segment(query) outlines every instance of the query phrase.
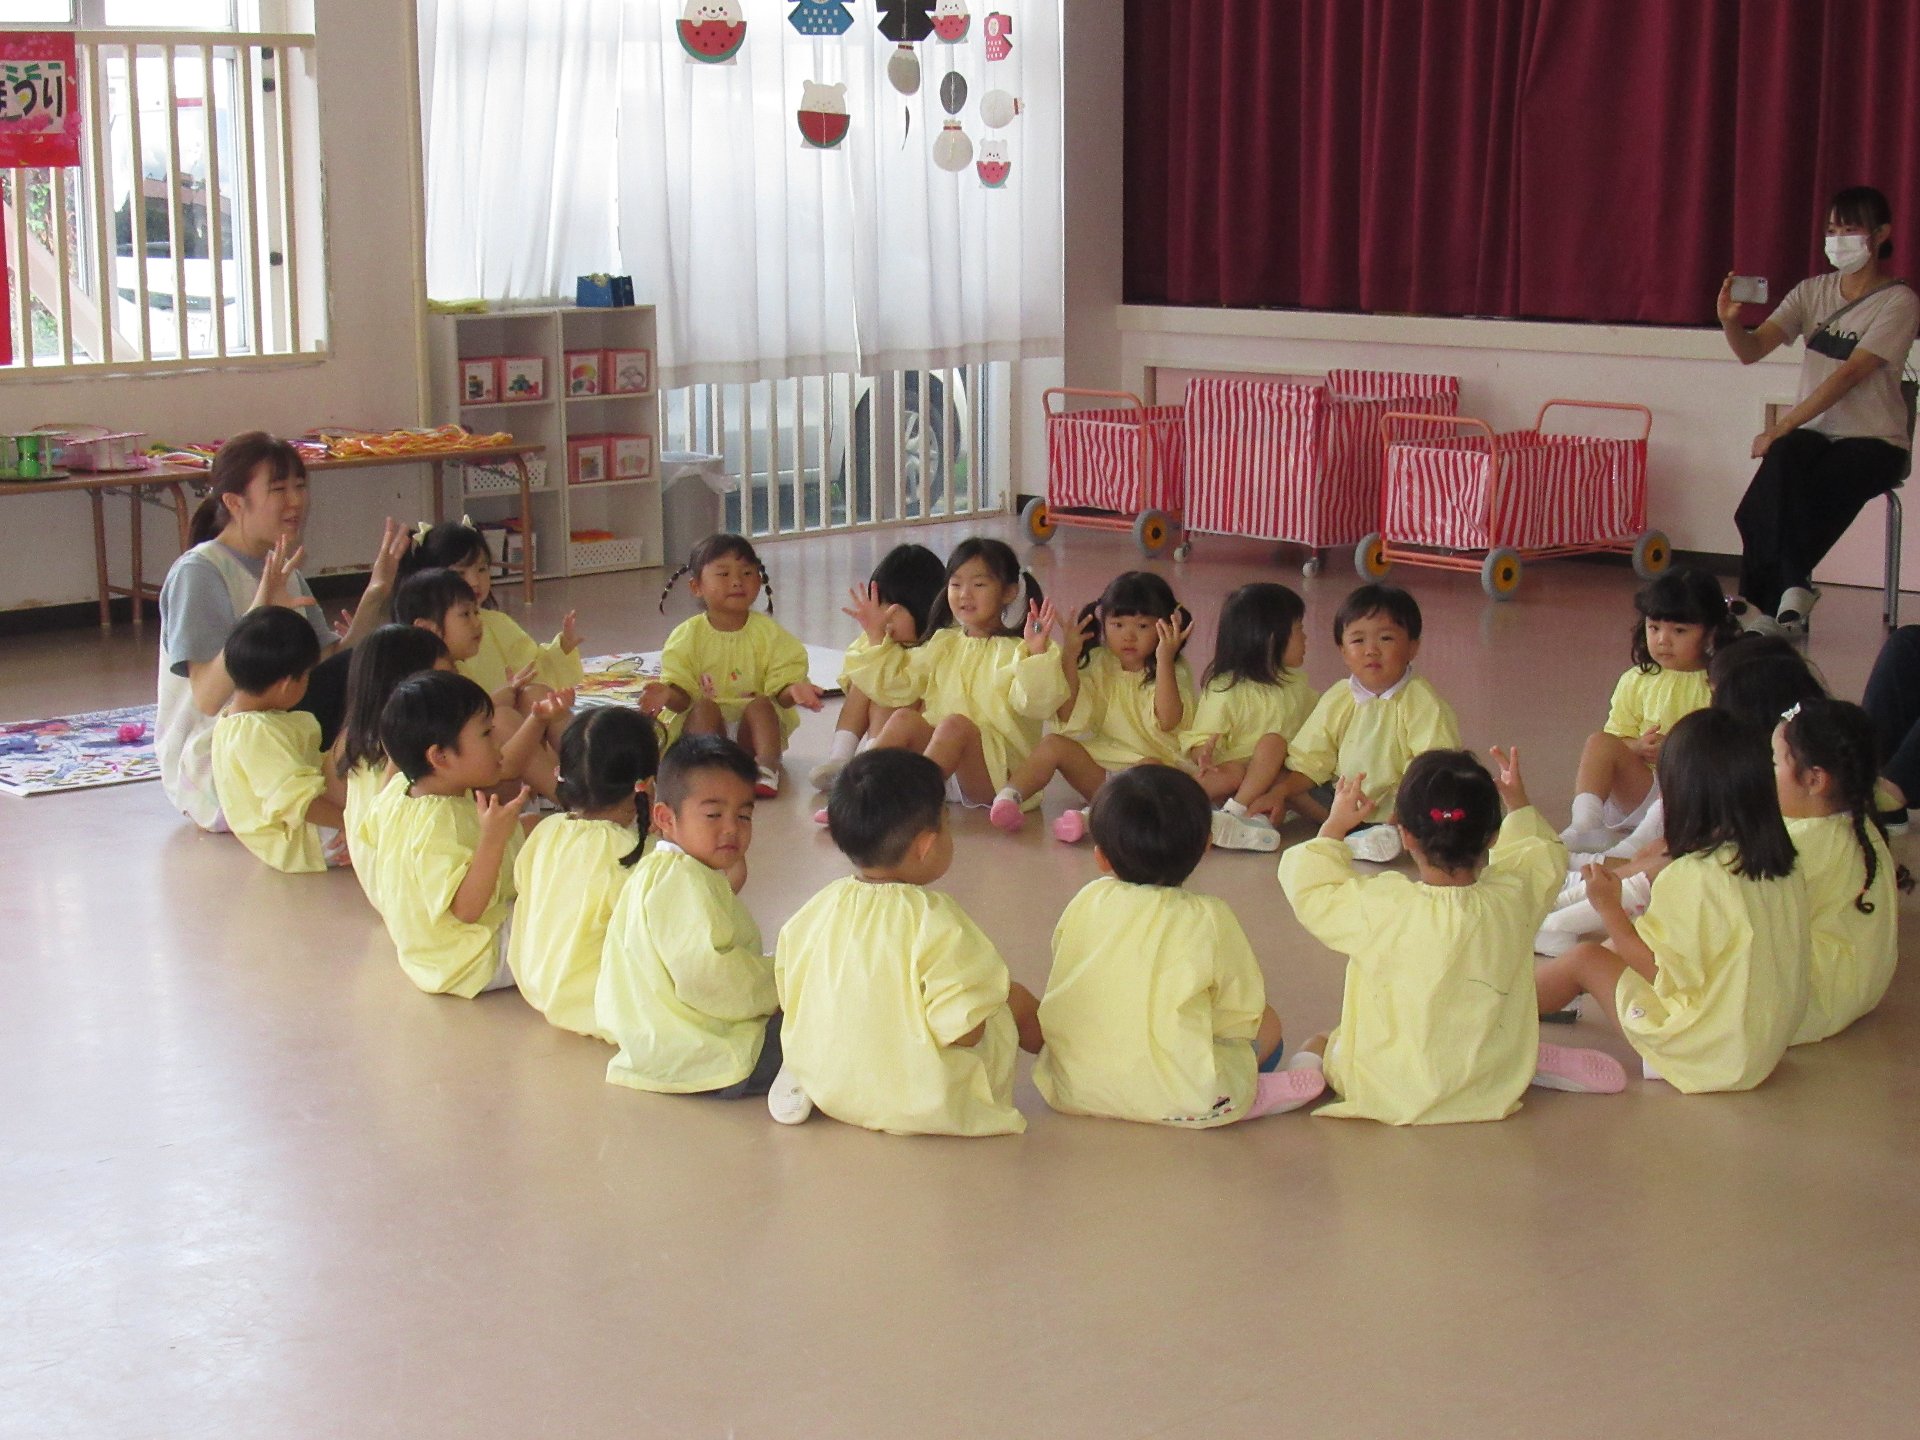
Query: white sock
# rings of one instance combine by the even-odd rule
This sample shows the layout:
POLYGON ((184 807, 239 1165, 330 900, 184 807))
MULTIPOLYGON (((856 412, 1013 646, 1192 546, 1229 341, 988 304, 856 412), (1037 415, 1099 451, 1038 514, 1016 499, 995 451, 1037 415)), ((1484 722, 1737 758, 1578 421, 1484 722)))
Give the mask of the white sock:
POLYGON ((1604 797, 1590 793, 1575 794, 1572 805, 1570 830, 1587 831, 1604 828, 1604 797))
POLYGON ((836 729, 833 735, 830 752, 830 761, 845 762, 854 757, 860 737, 858 732, 841 729, 836 729))
POLYGON ((1016 787, 1009 785, 998 791, 996 799, 1007 799, 1016 804, 1022 804, 1022 797, 1016 787))
POLYGON ((1322 1056, 1316 1052, 1302 1050, 1294 1053, 1283 1062, 1283 1068, 1291 1070, 1298 1069, 1323 1069, 1322 1056))
POLYGON ((1235 798, 1229 798, 1222 807, 1223 811, 1239 819, 1245 819, 1248 815, 1247 807, 1235 798))

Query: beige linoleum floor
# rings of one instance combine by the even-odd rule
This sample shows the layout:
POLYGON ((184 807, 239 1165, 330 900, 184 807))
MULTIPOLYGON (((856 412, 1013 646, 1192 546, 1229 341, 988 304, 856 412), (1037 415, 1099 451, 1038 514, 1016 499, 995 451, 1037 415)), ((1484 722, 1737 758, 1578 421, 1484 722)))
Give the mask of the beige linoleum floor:
MULTIPOLYGON (((1618 1098, 1539 1095, 1503 1124, 1407 1131, 1294 1115, 1200 1135, 1052 1116, 1021 1073, 1024 1138, 965 1142, 872 1136, 822 1119, 785 1131, 757 1104, 649 1097, 603 1084, 604 1048, 549 1028, 510 992, 472 1002, 424 997, 408 986, 350 876, 282 878, 169 813, 157 784, 0 804, 0 1434, 37 1437, 812 1436, 1872 1436, 1911 1433, 1920 1302, 1920 1080, 1915 971, 1851 1034, 1792 1056, 1756 1093, 1691 1099, 1638 1079, 1618 1098)), ((1513 604, 1487 604, 1470 576, 1404 574, 1427 610, 1423 668, 1459 709, 1470 744, 1518 743, 1539 801, 1562 819, 1576 751, 1624 665, 1633 578, 1623 568, 1538 566, 1513 604)), ((1009 839, 967 814, 949 887, 1000 944, 1016 977, 1039 989, 1053 920, 1094 863, 1035 827, 1009 839)), ((124 629, 0 641, 0 719, 28 718, 150 697, 152 640, 124 629)), ((1195 882, 1235 903, 1295 1040, 1336 1019, 1341 963, 1298 930, 1264 857, 1215 854, 1195 882)), ((823 752, 830 714, 797 733, 787 796, 762 807, 746 898, 768 935, 843 863, 812 825, 804 771, 823 752)), ((1281 577, 1308 596, 1313 677, 1339 673, 1326 630, 1352 575, 1341 558, 1308 583, 1257 545, 1214 540, 1169 575, 1203 617, 1236 582, 1281 577)), ((840 598, 892 538, 873 535, 768 547, 783 620, 810 641, 841 643, 840 598)), ((590 652, 657 645, 685 605, 658 616, 652 574, 541 586, 532 629, 579 605, 590 652)), ((1813 651, 1839 692, 1857 695, 1880 636, 1874 596, 1835 590, 1822 604, 1813 651)), ((1136 559, 1123 537, 1072 531, 1035 557, 1043 580, 1078 601, 1136 559)), ((1620 1041, 1584 1025, 1567 1037, 1628 1053, 1620 1041)))

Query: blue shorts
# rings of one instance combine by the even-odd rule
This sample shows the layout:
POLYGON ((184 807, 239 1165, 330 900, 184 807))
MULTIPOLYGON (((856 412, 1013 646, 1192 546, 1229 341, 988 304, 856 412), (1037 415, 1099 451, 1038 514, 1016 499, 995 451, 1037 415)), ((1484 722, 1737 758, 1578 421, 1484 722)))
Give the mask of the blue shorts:
POLYGON ((1257 1066, 1258 1073, 1273 1073, 1280 1069, 1285 1050, 1284 1043, 1277 1045, 1271 1055, 1257 1066))

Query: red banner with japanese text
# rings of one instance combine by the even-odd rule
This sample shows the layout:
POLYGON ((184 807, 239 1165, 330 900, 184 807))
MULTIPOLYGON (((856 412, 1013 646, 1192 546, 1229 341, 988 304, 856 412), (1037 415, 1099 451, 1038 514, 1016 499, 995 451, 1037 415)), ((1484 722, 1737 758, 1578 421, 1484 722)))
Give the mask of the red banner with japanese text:
POLYGON ((0 168, 68 167, 80 165, 80 111, 75 39, 71 32, 0 32, 0 168))

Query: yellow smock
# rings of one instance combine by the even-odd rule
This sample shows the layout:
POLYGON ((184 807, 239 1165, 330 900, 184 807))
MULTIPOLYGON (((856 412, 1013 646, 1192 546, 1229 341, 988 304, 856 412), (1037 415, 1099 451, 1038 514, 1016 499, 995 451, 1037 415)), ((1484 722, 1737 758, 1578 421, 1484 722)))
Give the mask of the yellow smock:
POLYGON ((1144 670, 1129 674, 1105 645, 1088 649, 1074 705, 1066 720, 1055 725, 1058 732, 1079 740, 1095 763, 1112 772, 1149 762, 1191 769, 1180 740, 1194 710, 1193 679, 1185 659, 1176 660, 1175 679, 1181 707, 1180 721, 1170 730, 1160 727, 1155 708, 1156 682, 1148 680, 1144 670))
POLYGON ((608 921, 629 871, 619 862, 641 842, 637 826, 556 813, 543 819, 528 836, 513 867, 517 899, 509 945, 509 960, 520 994, 555 1026, 585 1035, 609 1040, 596 1021, 595 995, 608 921))
POLYGON ((1358 877, 1343 842, 1318 838, 1289 850, 1280 860, 1279 879, 1303 926, 1322 943, 1349 956, 1339 1025, 1329 1038, 1325 1061, 1327 1080, 1342 1098, 1317 1112, 1324 1116, 1369 1118, 1396 1125, 1498 1120, 1515 1111, 1536 1070, 1538 1037, 1533 938, 1565 876, 1566 850, 1536 809, 1528 806, 1506 817, 1484 869, 1472 886, 1430 886, 1398 871, 1358 877))
MULTIPOLYGON (((711 677, 722 716, 730 726, 738 723, 748 702, 757 695, 773 699, 791 685, 809 680, 808 658, 804 645, 765 613, 753 611, 740 631, 727 632, 715 628, 705 612, 686 620, 672 631, 663 650, 662 680, 683 690, 694 702, 703 698, 702 675, 711 677)), ((784 738, 799 724, 797 708, 775 702, 784 738)), ((685 715, 682 711, 672 722, 676 735, 685 715)))
POLYGON ((1629 668, 1618 680, 1612 696, 1604 732, 1631 741, 1653 729, 1668 734, 1679 719, 1710 704, 1711 697, 1706 668, 1689 671, 1658 669, 1649 675, 1636 667, 1629 668))
POLYGON ((872 883, 849 876, 829 885, 804 905, 783 928, 776 943, 775 972, 781 1003, 784 1066, 820 1110, 844 1122, 898 1134, 986 1135, 1020 1133, 1026 1123, 1011 1101, 1017 1031, 1007 1004, 1009 973, 997 949, 950 896, 906 883, 872 883), (984 1023, 986 1032, 972 1048, 951 1043, 984 1023))
POLYGON ((1460 745, 1458 722, 1453 710, 1424 678, 1409 675, 1396 693, 1359 702, 1350 682, 1338 682, 1327 690, 1293 738, 1286 766, 1321 785, 1339 776, 1366 775, 1366 792, 1375 802, 1374 820, 1381 823, 1391 818, 1400 778, 1413 757, 1430 749, 1457 749, 1460 745))
POLYGON ((605 1071, 608 1082, 659 1093, 692 1093, 726 1088, 748 1077, 758 1060, 766 1034, 766 1019, 776 1008, 772 963, 764 954, 760 930, 723 875, 664 840, 631 869, 608 922, 595 1000, 598 1028, 620 1049, 605 1071))
POLYGON ((257 859, 284 873, 312 873, 327 869, 319 828, 306 820, 307 807, 326 790, 318 720, 310 713, 287 711, 227 712, 216 722, 210 743, 214 790, 231 831, 257 859))
MULTIPOLYGON (((1051 645, 1039 655, 1030 655, 1020 636, 972 637, 957 625, 935 631, 921 645, 908 649, 888 638, 858 656, 849 651, 847 660, 850 679, 875 702, 894 708, 924 701, 923 717, 930 726, 958 713, 979 727, 983 755, 995 792, 1004 787, 1013 768, 1026 758, 1041 738, 1043 721, 1056 714, 1068 695, 1059 651, 1051 645)), ((1039 808, 1039 794, 1026 801, 1026 809, 1039 808)))
POLYGON ((1652 983, 1630 968, 1618 980, 1614 999, 1623 1033, 1635 1050, 1664 1079, 1685 1093, 1751 1089, 1771 1073, 1798 1029, 1807 1009, 1809 932, 1806 886, 1799 869, 1781 879, 1760 881, 1739 877, 1731 868, 1738 852, 1728 846, 1672 860, 1655 879, 1647 912, 1635 923, 1639 934, 1654 953, 1657 969, 1652 983))
POLYGON ((1811 940, 1808 1008, 1792 1043, 1812 1043, 1837 1033, 1876 1007, 1890 986, 1898 958, 1897 914, 1898 898, 1894 864, 1885 841, 1871 822, 1865 827, 1877 861, 1875 878, 1866 895, 1872 913, 1862 913, 1855 903, 1866 883, 1865 866, 1850 813, 1786 820, 1795 845, 1807 893, 1811 940))
POLYGON ((1053 934, 1053 966, 1039 1012, 1046 1043, 1033 1071, 1036 1087, 1057 1111, 1189 1127, 1217 1126, 1241 1118, 1256 1094, 1257 1064, 1253 1045, 1266 1004, 1263 977, 1241 926, 1224 900, 1174 887, 1132 884, 1107 876, 1087 884, 1066 907, 1053 934))
POLYGON ((386 763, 360 762, 345 776, 344 831, 355 874, 370 903, 378 910, 379 902, 375 887, 376 845, 369 823, 374 806, 386 788, 392 773, 386 763))
POLYGON ((373 808, 368 824, 375 844, 375 893, 381 897, 381 912, 404 972, 423 992, 472 998, 484 989, 497 971, 499 933, 515 893, 512 869, 524 835, 517 825, 512 830, 490 903, 477 923, 457 919, 450 909, 475 855, 482 830, 473 796, 413 796, 404 775, 396 774, 373 808))
POLYGON ((513 676, 530 664, 536 665, 533 682, 555 689, 576 685, 584 678, 584 668, 578 653, 564 650, 559 635, 545 645, 537 644, 519 623, 503 611, 482 608, 478 613, 482 633, 480 649, 472 658, 457 662, 457 672, 475 681, 491 694, 505 687, 513 676))
POLYGON ((1187 752, 1214 741, 1213 761, 1216 765, 1250 760, 1261 737, 1277 733, 1291 743, 1321 698, 1301 672, 1290 672, 1281 684, 1267 684, 1221 676, 1203 687, 1197 699, 1192 721, 1180 741, 1187 752))

